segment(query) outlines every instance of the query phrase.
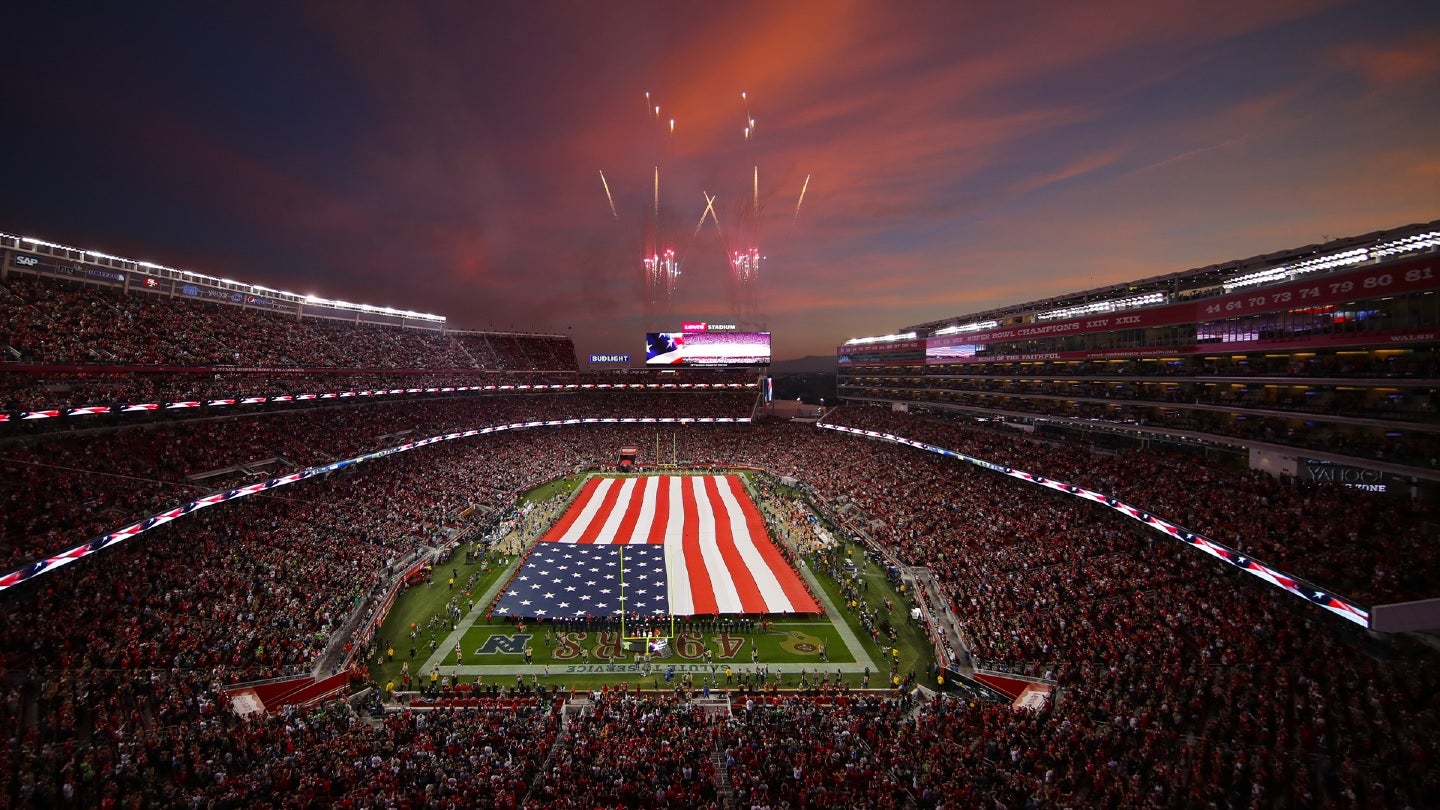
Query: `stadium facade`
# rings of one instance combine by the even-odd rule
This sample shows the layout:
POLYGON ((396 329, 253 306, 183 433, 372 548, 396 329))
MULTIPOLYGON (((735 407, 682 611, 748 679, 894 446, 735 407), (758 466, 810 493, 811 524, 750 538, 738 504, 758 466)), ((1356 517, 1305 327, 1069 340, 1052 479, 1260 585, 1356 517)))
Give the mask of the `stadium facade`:
MULTIPOLYGON (((1421 806, 1434 789, 1437 675, 1431 646, 1358 623, 1314 620, 1326 594, 1258 588, 1256 554, 1369 605, 1433 597, 1440 569, 1425 511, 1397 498, 1203 470, 1165 452, 1096 455, 1078 442, 1038 443, 892 410, 940 409, 974 425, 1224 452, 1272 469, 1287 456, 1335 460, 1336 477, 1389 471, 1422 490, 1430 469, 1410 459, 1430 436, 1433 226, 1230 265, 1161 279, 953 319, 841 347, 846 398, 887 406, 838 409, 816 425, 762 420, 756 369, 580 371, 567 335, 457 332, 420 314, 325 301, 36 241, 0 236, 0 463, 0 559, 13 575, 0 578, 0 712, 13 730, 0 763, 0 792, 19 806, 271 806, 279 795, 295 806, 741 806, 782 801, 813 806, 1231 806, 1421 806), (538 532, 562 501, 527 512, 517 495, 578 472, 610 470, 618 459, 633 466, 773 471, 770 516, 821 541, 819 516, 864 545, 874 577, 909 577, 911 603, 893 605, 851 582, 847 607, 864 650, 890 659, 890 676, 842 675, 801 633, 742 630, 713 616, 709 640, 738 655, 749 633, 751 666, 731 686, 730 660, 687 664, 726 694, 706 695, 698 683, 634 693, 633 649, 586 636, 598 660, 583 671, 615 679, 600 695, 541 685, 542 662, 514 686, 459 665, 465 629, 444 621, 451 606, 482 616, 491 599, 468 602, 481 551, 523 524, 538 532), (412 703, 381 700, 388 670, 411 696, 403 616, 384 629, 397 597, 462 544, 467 558, 438 566, 431 638, 428 695, 412 703), (872 612, 922 624, 946 669, 905 673, 872 612), (806 680, 760 679, 756 659, 769 641, 824 660, 806 680), (1195 554, 1197 536, 1156 516, 1247 543, 1246 557, 1195 554), (800 485, 814 513, 788 511, 774 493, 800 485), (1317 425, 1286 436, 1287 418, 1317 425), (1033 701, 1039 685, 1060 697, 1033 701)), ((498 622, 480 650, 519 657, 529 637, 498 622)), ((862 568, 840 565, 838 549, 829 562, 836 584, 862 568)))
POLYGON ((846 402, 879 404, 897 410, 929 411, 1043 435, 1069 434, 1100 445, 1135 446, 1155 442, 1242 457, 1249 466, 1278 475, 1431 498, 1440 479, 1440 420, 1436 420, 1437 348, 1440 344, 1440 221, 1434 221, 903 327, 894 334, 850 340, 837 348, 838 392, 846 402))

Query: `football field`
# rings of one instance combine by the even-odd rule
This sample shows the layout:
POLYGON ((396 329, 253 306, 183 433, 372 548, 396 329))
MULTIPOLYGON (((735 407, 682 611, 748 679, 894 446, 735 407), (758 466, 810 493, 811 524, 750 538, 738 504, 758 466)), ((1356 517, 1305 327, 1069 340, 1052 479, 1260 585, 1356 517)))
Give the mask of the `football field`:
POLYGON ((903 674, 929 663, 922 632, 906 625, 904 605, 889 586, 883 570, 851 548, 853 585, 865 579, 873 610, 884 602, 900 639, 874 638, 859 626, 858 613, 840 594, 841 584, 817 569, 820 558, 795 557, 786 536, 795 528, 769 524, 741 475, 591 476, 577 483, 570 503, 544 522, 530 527, 521 557, 495 567, 442 566, 474 586, 462 594, 444 580, 418 586, 404 596, 381 630, 388 643, 372 671, 378 683, 419 688, 436 676, 483 684, 562 683, 574 687, 687 674, 721 686, 763 673, 787 687, 798 686, 802 669, 812 684, 821 677, 859 687, 869 672, 874 686, 886 685, 893 662, 903 674), (648 653, 625 644, 625 637, 649 637, 648 653), (623 636, 619 616, 622 596, 627 617, 623 636))
POLYGON ((493 610, 496 616, 551 619, 608 616, 623 613, 634 616, 718 616, 730 614, 817 614, 819 606, 782 551, 772 541, 763 518, 738 475, 652 476, 636 477, 594 476, 587 481, 562 517, 540 538, 493 610))

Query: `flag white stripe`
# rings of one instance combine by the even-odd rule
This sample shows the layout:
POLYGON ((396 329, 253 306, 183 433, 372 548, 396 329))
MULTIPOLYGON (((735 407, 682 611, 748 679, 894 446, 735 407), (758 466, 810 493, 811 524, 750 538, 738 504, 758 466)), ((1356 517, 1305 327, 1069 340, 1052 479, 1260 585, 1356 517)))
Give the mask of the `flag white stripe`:
POLYGON ((668 517, 665 530, 664 551, 667 576, 667 597, 671 613, 677 615, 694 615, 694 601, 688 577, 682 538, 685 515, 681 478, 672 476, 666 479, 669 501, 668 517))
POLYGON ((722 477, 717 479, 718 491, 727 511, 731 531, 729 535, 756 584, 765 603, 764 612, 790 612, 793 608, 774 572, 756 547, 750 532, 744 511, 731 487, 732 478, 722 477))
POLYGON ((739 594, 717 541, 717 518, 725 519, 715 514, 706 491, 705 482, 715 477, 691 477, 695 492, 699 524, 700 549, 714 593, 718 610, 722 613, 733 613, 744 612, 739 594))
POLYGON ((654 521, 658 502, 657 494, 660 478, 652 476, 644 479, 643 491, 640 512, 633 530, 628 538, 617 538, 617 542, 634 543, 646 543, 654 521))
POLYGON ((582 509, 581 513, 568 529, 556 542, 575 543, 584 535, 586 529, 596 517, 610 487, 618 480, 610 477, 601 480, 582 509))
POLYGON ((624 518, 636 489, 637 479, 633 478, 627 478, 621 483, 617 498, 600 528, 593 542, 607 544, 612 544, 617 542, 616 534, 620 524, 624 518))

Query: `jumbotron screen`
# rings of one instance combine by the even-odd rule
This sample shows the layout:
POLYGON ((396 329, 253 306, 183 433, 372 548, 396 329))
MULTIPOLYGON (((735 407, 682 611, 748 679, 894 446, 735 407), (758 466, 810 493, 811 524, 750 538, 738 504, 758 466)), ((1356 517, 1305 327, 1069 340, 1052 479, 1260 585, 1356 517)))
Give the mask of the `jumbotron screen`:
POLYGON ((771 332, 665 332, 646 334, 646 364, 650 366, 763 366, 771 363, 771 332))

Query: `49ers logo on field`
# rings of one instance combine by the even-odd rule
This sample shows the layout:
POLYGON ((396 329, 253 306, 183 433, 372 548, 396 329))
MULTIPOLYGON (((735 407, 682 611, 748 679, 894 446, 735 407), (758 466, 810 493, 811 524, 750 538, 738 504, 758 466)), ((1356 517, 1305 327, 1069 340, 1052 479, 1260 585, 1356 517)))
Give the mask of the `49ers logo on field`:
POLYGON ((818 653, 820 649, 820 641, 818 637, 796 631, 793 631, 787 634, 787 638, 779 644, 782 648, 794 654, 811 655, 818 653))

